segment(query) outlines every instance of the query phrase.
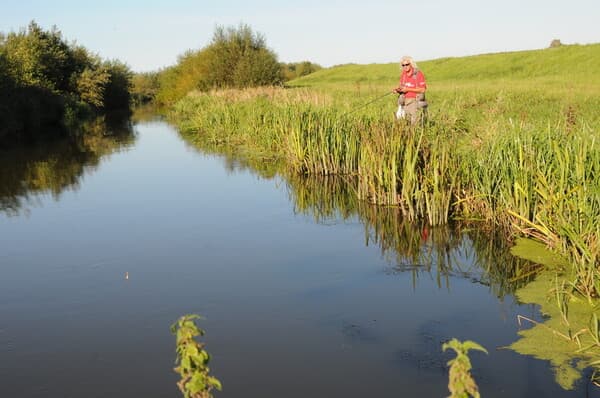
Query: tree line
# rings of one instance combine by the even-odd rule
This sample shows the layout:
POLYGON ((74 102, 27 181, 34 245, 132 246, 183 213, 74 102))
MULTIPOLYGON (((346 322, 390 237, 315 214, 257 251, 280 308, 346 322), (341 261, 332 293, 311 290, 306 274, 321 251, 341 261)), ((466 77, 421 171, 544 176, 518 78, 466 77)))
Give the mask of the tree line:
POLYGON ((295 63, 280 63, 275 53, 268 48, 264 36, 253 31, 248 25, 241 24, 236 27, 216 26, 212 39, 208 45, 198 50, 190 50, 181 55, 175 65, 156 72, 136 74, 133 79, 133 98, 140 103, 154 101, 163 105, 171 104, 193 90, 204 91, 228 88, 242 88, 271 85, 282 85, 287 81, 297 78, 321 69, 319 65, 306 61, 295 63))
POLYGON ((0 33, 0 118, 0 142, 29 140, 40 135, 53 135, 64 133, 68 127, 85 116, 94 115, 116 110, 128 110, 130 102, 130 90, 132 73, 124 63, 114 60, 104 60, 76 43, 68 43, 56 27, 46 31, 33 20, 26 28, 6 34, 0 33))
POLYGON ((163 105, 170 105, 193 90, 204 91, 227 88, 243 88, 268 85, 282 85, 287 81, 321 69, 319 65, 307 61, 295 63, 279 63, 275 53, 267 47, 264 36, 253 31, 248 25, 242 24, 236 27, 217 27, 209 44, 198 50, 190 50, 181 55, 175 65, 155 72, 133 74, 127 65, 117 60, 104 60, 81 45, 67 42, 56 27, 46 30, 33 21, 27 27, 7 34, 0 34, 0 143, 31 140, 44 135, 55 135, 63 133, 86 117, 107 113, 115 110, 129 110, 130 104, 153 102, 163 105))

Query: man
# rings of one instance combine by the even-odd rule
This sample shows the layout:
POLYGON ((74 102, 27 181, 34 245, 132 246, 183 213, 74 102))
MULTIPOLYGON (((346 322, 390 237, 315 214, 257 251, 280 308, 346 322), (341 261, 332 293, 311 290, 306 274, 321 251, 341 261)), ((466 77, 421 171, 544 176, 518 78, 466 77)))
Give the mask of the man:
POLYGON ((401 67, 401 73, 399 82, 399 86, 392 91, 401 94, 398 101, 399 107, 396 117, 399 118, 408 118, 413 126, 420 120, 421 114, 421 109, 427 107, 424 94, 427 88, 424 75, 417 67, 416 63, 411 56, 403 56, 400 63, 401 67))

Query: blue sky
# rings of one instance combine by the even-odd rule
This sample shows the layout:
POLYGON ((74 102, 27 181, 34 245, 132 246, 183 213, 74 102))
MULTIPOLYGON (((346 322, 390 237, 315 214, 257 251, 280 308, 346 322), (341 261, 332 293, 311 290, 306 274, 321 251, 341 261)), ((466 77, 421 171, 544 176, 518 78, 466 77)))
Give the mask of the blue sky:
POLYGON ((0 14, 0 31, 6 33, 24 27, 33 19, 46 29, 56 25, 66 40, 75 41, 106 59, 118 59, 126 63, 135 71, 156 70, 176 63, 177 56, 189 49, 198 49, 208 44, 216 25, 230 26, 244 23, 265 36, 268 45, 282 62, 311 61, 326 66, 345 63, 374 63, 397 62, 402 55, 411 55, 420 61, 443 57, 544 48, 556 37, 566 44, 600 43, 600 0, 506 0, 502 2, 486 2, 482 0, 427 0, 413 1, 393 0, 297 1, 292 3, 284 0, 213 0, 173 0, 167 1, 145 0, 109 0, 89 2, 62 0, 14 0, 3 4, 0 14))

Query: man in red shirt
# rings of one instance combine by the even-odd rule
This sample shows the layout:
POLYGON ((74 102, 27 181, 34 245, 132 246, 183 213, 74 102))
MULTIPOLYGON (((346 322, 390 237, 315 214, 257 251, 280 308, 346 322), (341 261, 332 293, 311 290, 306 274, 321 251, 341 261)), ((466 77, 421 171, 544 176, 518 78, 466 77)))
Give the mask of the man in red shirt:
POLYGON ((398 87, 392 90, 400 95, 398 102, 399 107, 396 118, 409 118, 412 125, 417 123, 421 116, 420 110, 427 106, 424 95, 427 88, 424 75, 417 67, 416 63, 411 56, 403 56, 400 63, 401 67, 401 74, 398 87))

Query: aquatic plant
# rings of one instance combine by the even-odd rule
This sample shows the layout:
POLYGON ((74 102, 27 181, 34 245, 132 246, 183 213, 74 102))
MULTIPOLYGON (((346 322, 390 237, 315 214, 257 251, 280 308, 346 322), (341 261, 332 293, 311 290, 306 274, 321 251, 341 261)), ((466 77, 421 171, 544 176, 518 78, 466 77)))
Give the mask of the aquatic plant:
POLYGON ((520 325, 525 325, 529 327, 519 331, 520 339, 510 345, 509 348, 519 353, 547 361, 551 364, 557 383, 569 391, 582 376, 587 368, 594 369, 594 376, 600 368, 600 338, 597 302, 590 303, 574 293, 563 274, 573 272, 564 258, 549 250, 540 242, 521 238, 510 251, 515 255, 545 266, 545 271, 539 273, 535 280, 517 290, 516 295, 520 302, 539 304, 544 318, 539 321, 519 314, 518 320, 520 325))
POLYGON ((471 397, 480 398, 478 387, 470 372, 472 367, 468 354, 470 350, 484 351, 487 355, 487 350, 479 344, 469 340, 462 342, 454 338, 441 346, 444 352, 448 349, 455 350, 456 358, 451 359, 448 363, 450 367, 449 372, 449 380, 448 387, 451 393, 450 398, 467 398, 471 397))
POLYGON ((204 344, 196 341, 195 337, 199 336, 203 336, 205 332, 197 326, 195 320, 201 317, 197 315, 192 314, 180 317, 171 327, 171 332, 176 335, 176 350, 177 354, 176 361, 177 366, 174 370, 179 374, 181 378, 177 384, 180 390, 185 398, 211 398, 213 389, 222 390, 221 382, 216 378, 209 375, 210 371, 208 365, 210 361, 210 355, 204 348, 204 344))

